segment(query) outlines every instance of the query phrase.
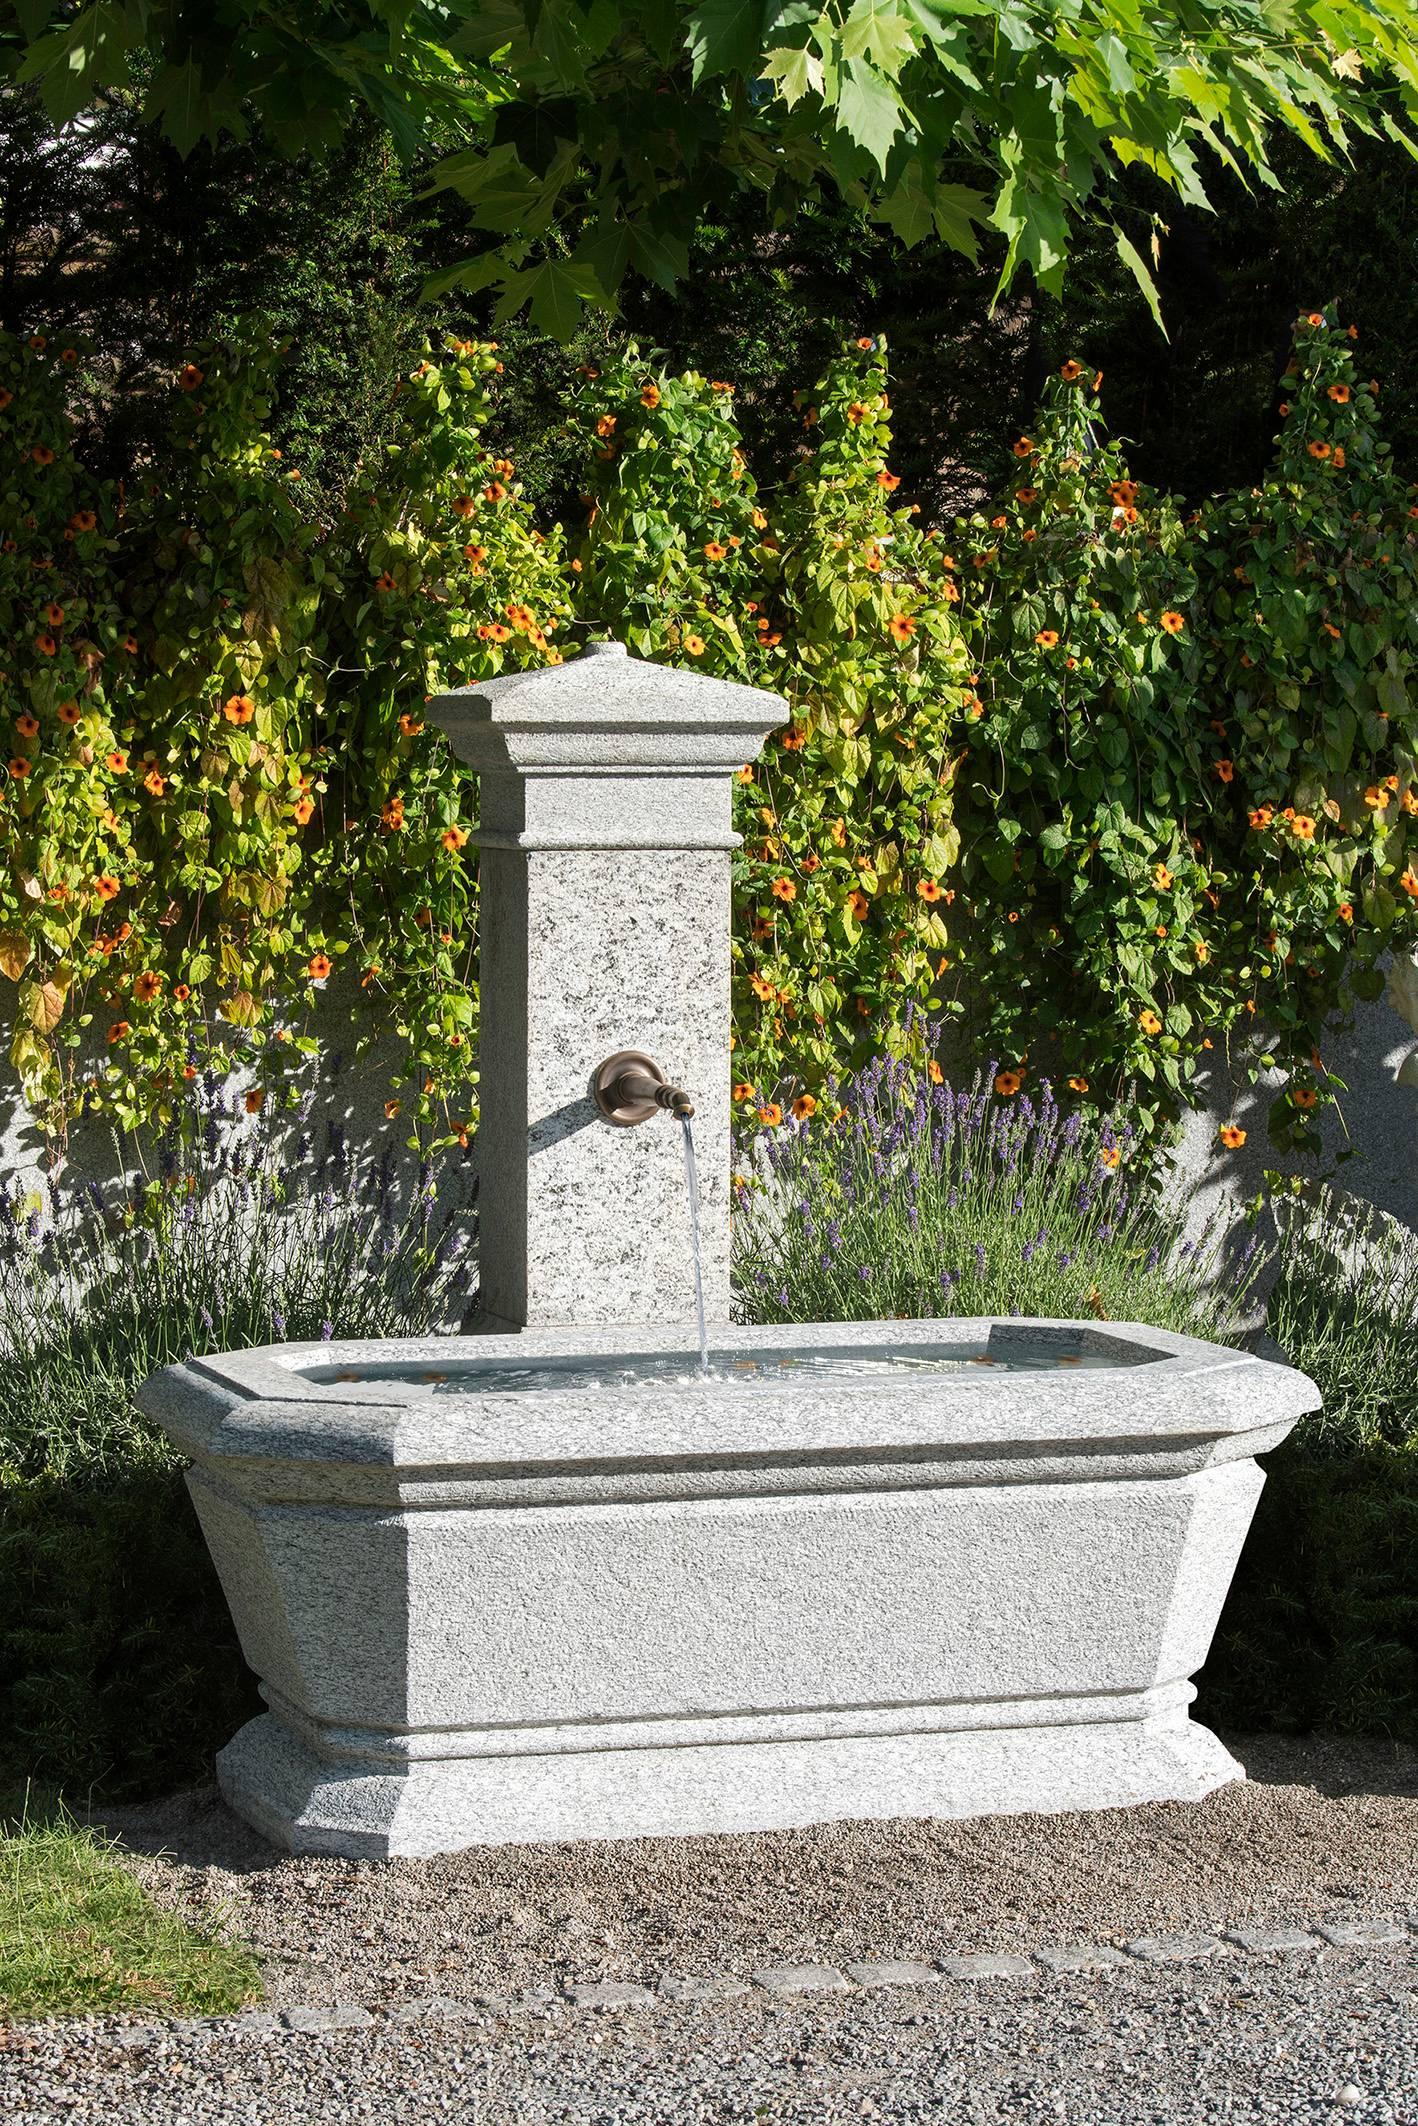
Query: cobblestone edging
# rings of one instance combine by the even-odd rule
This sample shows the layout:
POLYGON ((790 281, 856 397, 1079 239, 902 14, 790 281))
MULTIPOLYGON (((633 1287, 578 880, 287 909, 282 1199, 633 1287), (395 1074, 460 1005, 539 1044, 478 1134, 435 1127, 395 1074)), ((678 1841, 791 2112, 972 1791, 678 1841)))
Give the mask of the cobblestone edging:
POLYGON ((137 2049, 179 2038, 243 2041, 429 2023, 479 2022, 513 2010, 650 2008, 662 2003, 714 2002, 763 1993, 770 1996, 849 1995, 885 1987, 929 1987, 988 1979, 1021 1979, 1039 1974, 1088 1975, 1125 1969, 1132 1963, 1155 1967, 1239 1954, 1250 1957, 1412 1944, 1418 1935, 1418 1914, 1406 1923, 1375 1920, 1313 1922, 1283 1927, 1238 1927, 1215 1934, 1146 1935, 1118 1948, 1103 1944, 1036 1948, 1030 1954, 984 1953, 944 1956, 936 1964, 890 1959, 846 1963, 842 1968, 816 1964, 764 1966, 747 1978, 725 1973, 698 1976, 662 1975, 654 1985, 608 1980, 529 1988, 505 1995, 423 1996, 390 2008, 373 2010, 357 2005, 242 2011, 233 2015, 125 2025, 109 2033, 113 2044, 137 2049))

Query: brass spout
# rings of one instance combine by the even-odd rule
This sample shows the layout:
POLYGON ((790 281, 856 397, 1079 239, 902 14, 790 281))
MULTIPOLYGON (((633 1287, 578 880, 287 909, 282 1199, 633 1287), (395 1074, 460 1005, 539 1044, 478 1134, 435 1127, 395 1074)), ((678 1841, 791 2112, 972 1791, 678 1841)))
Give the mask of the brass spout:
POLYGON ((624 1050, 609 1057, 593 1074, 591 1095, 600 1116, 617 1127, 635 1126, 663 1110, 682 1120, 692 1118, 695 1111, 692 1099, 683 1089, 670 1083, 662 1070, 647 1054, 624 1050))

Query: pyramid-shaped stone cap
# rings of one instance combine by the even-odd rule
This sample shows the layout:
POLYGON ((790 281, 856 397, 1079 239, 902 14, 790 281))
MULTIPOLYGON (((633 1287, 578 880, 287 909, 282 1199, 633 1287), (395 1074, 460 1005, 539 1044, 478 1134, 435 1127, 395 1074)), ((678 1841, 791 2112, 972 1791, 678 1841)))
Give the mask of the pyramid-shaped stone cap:
POLYGON ((785 701, 776 694, 731 681, 630 657, 622 643, 595 642, 561 665, 513 673, 431 698, 427 713, 447 733, 457 755, 477 771, 554 772, 559 768, 632 773, 649 769, 696 773, 731 770, 754 757, 769 733, 789 719, 785 701))

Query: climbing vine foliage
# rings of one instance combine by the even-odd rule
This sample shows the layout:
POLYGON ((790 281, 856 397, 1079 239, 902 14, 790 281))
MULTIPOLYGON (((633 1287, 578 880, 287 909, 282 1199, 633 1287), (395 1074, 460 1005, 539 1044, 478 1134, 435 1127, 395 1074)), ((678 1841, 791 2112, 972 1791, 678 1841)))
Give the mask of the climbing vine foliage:
POLYGON ((476 1118, 475 788, 426 717, 438 689, 559 661, 589 635, 616 633, 638 654, 759 685, 783 696, 783 724, 737 787, 734 1088, 743 1108, 775 1115, 782 1083, 809 1109, 833 1077, 880 1048, 918 1049, 928 1016, 960 1011, 1000 1058, 1006 1090, 1046 1073, 1080 1100, 1112 1101, 1132 1082, 1159 1127, 1185 1107, 1207 1053, 1231 1044, 1254 1070, 1282 1067, 1273 1132, 1306 1143, 1335 1087, 1322 1058, 1325 1031, 1353 1000, 1377 993, 1381 953, 1418 937, 1417 502, 1396 478, 1377 434, 1377 382, 1359 376, 1349 336, 1320 312, 1300 321, 1272 474, 1188 520, 1135 481, 1101 424, 1098 377, 1069 361, 1013 454, 999 504, 948 530, 924 527, 897 492, 884 342, 853 341, 799 402, 802 448, 786 481, 760 485, 735 422, 733 380, 669 374, 635 349, 582 376, 568 415, 585 443, 585 504, 574 525, 536 525, 511 465, 484 442, 501 362, 495 346, 449 340, 404 378, 389 410, 386 442, 327 523, 304 508, 300 472, 265 430, 269 347, 195 349, 173 372, 165 448, 126 483, 96 478, 74 445, 92 379, 83 346, 0 340, 0 692, 7 747, 0 803, 0 975, 12 1062, 32 1103, 56 1129, 84 1104, 129 1125, 180 1113, 182 1080, 243 1046, 259 1059, 253 1100, 271 1099, 352 1002, 357 1027, 399 1033, 404 1061, 389 1101, 427 1140, 466 1134, 476 1118))

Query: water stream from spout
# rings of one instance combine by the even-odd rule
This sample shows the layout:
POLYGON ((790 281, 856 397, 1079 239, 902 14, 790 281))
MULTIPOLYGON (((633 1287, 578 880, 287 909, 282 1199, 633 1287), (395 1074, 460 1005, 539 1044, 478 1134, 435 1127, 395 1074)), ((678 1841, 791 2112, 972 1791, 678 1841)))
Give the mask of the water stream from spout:
POLYGON ((701 1241, 700 1193, 691 1120, 687 1115, 680 1117, 682 1131, 688 1204, 701 1374, 708 1376, 710 1369, 709 1347, 704 1295, 701 1241))

